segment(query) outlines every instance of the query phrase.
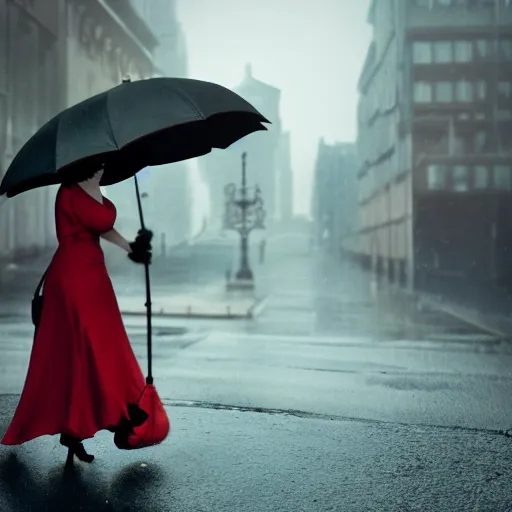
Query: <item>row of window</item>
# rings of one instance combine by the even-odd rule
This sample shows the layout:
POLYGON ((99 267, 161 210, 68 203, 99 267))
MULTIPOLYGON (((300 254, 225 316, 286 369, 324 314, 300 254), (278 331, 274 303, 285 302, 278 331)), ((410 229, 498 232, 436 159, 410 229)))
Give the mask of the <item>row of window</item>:
POLYGON ((485 60, 497 56, 502 60, 508 61, 512 62, 512 38, 504 38, 498 40, 484 39, 472 40, 418 41, 414 41, 412 48, 412 55, 413 63, 418 64, 433 64, 465 63, 477 60, 485 60))
POLYGON ((465 192, 471 190, 493 189, 506 190, 512 190, 512 167, 505 165, 497 165, 490 167, 482 165, 471 166, 459 165, 452 166, 436 165, 431 165, 427 167, 427 186, 429 190, 450 190, 456 192, 465 192))
MULTIPOLYGON (((488 92, 488 85, 486 81, 480 80, 473 82, 462 79, 454 82, 450 81, 439 81, 435 82, 419 81, 415 82, 413 94, 414 102, 419 103, 428 103, 432 102, 447 103, 455 101, 462 102, 483 101, 487 98, 488 92)), ((504 101, 512 99, 512 82, 504 81, 500 81, 497 85, 497 92, 498 98, 504 101)))
POLYGON ((466 155, 481 154, 491 152, 495 152, 500 148, 505 151, 512 151, 512 134, 509 130, 500 129, 496 136, 493 137, 488 131, 481 130, 474 132, 460 133, 456 132, 451 135, 448 133, 425 133, 416 135, 414 139, 415 152, 434 155, 466 155))
POLYGON ((512 7, 512 0, 444 0, 414 0, 414 4, 418 6, 430 8, 439 7, 448 7, 457 6, 476 7, 480 6, 484 7, 487 6, 487 7, 491 6, 496 3, 499 2, 501 6, 508 7, 512 7))

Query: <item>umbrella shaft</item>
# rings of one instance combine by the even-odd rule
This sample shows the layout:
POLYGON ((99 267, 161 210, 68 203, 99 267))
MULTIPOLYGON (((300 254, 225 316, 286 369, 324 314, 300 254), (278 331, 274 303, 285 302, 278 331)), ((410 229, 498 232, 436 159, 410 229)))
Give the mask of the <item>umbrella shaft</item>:
MULTIPOLYGON (((151 294, 150 279, 149 264, 145 264, 145 277, 146 299, 147 321, 147 343, 148 365, 148 373, 146 379, 147 384, 153 384, 152 365, 152 313, 151 294)), ((141 229, 145 229, 144 219, 138 180, 136 175, 134 175, 134 180, 139 214, 141 229)))
POLYGON ((147 384, 153 384, 152 367, 152 308, 151 299, 150 280, 149 265, 146 263, 145 268, 146 300, 147 316, 147 342, 148 364, 148 372, 146 380, 147 384))

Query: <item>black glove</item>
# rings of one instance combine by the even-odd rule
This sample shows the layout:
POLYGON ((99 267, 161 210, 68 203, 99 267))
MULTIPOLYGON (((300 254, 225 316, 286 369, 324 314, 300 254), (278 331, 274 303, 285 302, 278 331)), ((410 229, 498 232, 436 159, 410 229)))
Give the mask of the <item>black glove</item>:
POLYGON ((130 245, 130 247, 134 252, 147 251, 152 251, 151 241, 153 237, 152 231, 145 229, 140 229, 136 238, 130 245))
POLYGON ((134 262, 140 264, 151 264, 152 256, 152 255, 151 251, 146 250, 142 250, 135 248, 137 249, 131 251, 128 255, 129 259, 134 262))

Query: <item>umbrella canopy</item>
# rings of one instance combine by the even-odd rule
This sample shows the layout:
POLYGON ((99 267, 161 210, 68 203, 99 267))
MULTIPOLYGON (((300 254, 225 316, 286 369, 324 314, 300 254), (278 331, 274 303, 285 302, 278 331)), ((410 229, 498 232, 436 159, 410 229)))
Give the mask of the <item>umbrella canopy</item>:
POLYGON ((81 174, 89 173, 92 167, 103 165, 105 169, 101 185, 111 185, 131 177, 143 167, 180 161, 204 155, 214 148, 224 149, 249 134, 266 128, 261 124, 270 122, 250 104, 237 94, 219 85, 198 80, 177 78, 154 78, 122 84, 65 110, 46 123, 22 148, 13 160, 0 185, 0 195, 11 197, 33 188, 60 183, 71 173, 73 179, 79 180, 81 174))

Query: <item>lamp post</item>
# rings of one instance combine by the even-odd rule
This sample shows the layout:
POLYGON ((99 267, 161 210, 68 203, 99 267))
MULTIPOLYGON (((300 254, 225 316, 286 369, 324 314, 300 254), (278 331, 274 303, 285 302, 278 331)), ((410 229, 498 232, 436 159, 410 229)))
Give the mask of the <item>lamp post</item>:
POLYGON ((249 262, 249 235, 253 229, 265 229, 264 221, 266 213, 263 207, 263 200, 261 196, 261 191, 258 186, 255 187, 253 197, 249 199, 249 194, 250 190, 247 185, 246 167, 247 153, 242 153, 242 178, 241 185, 238 189, 234 183, 227 184, 224 190, 225 202, 224 229, 228 229, 236 231, 240 234, 240 267, 236 274, 236 280, 234 284, 228 283, 228 288, 254 288, 253 275, 249 262))

